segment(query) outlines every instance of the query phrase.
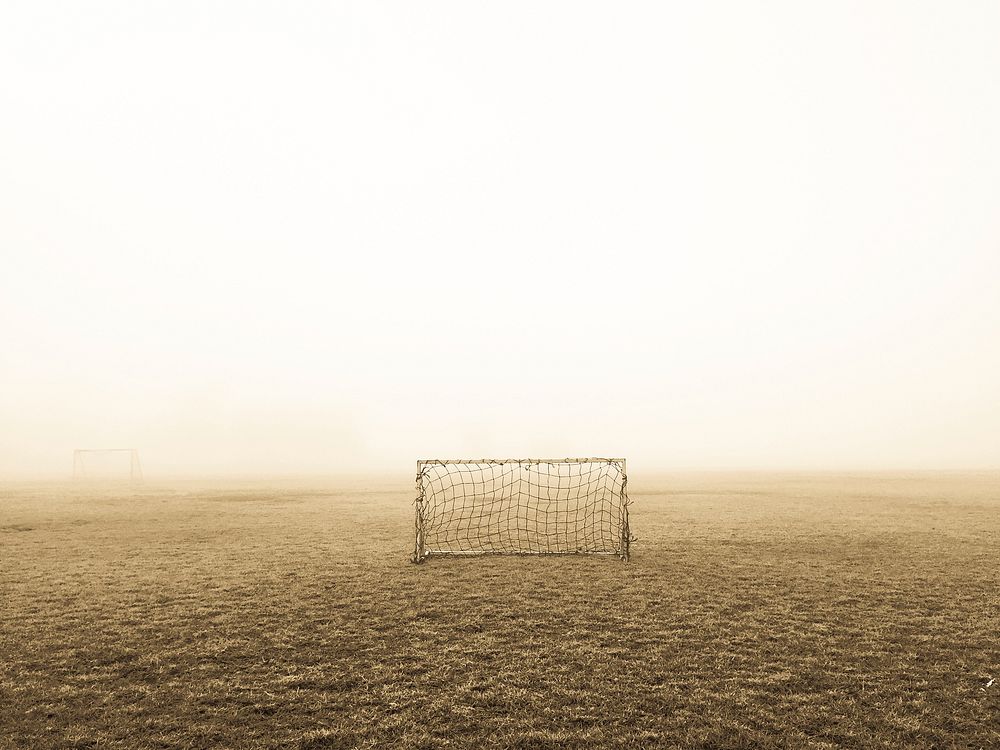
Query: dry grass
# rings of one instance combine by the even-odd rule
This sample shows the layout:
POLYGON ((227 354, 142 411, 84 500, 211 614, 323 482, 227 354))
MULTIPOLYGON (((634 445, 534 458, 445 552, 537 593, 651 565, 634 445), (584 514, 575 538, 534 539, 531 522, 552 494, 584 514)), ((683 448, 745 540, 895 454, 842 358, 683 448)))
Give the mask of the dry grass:
POLYGON ((147 487, 136 493, 7 484, 0 494, 0 747, 236 748, 446 747, 569 748, 674 746, 692 748, 818 747, 1000 748, 1000 475, 900 476, 673 476, 656 485, 633 477, 634 529, 640 538, 632 564, 597 558, 497 558, 409 564, 412 492, 405 480, 398 485, 147 487))

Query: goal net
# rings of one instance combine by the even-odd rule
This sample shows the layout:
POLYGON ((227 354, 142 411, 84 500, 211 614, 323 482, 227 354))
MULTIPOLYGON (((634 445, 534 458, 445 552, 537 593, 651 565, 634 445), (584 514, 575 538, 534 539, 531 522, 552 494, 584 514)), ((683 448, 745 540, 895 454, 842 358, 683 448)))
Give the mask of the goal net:
POLYGON ((73 455, 73 480, 126 481, 141 481, 143 477, 138 451, 130 448, 116 448, 112 449, 76 449, 73 455))
POLYGON ((583 553, 615 555, 627 561, 631 539, 628 518, 627 480, 624 459, 587 458, 583 459, 431 460, 417 461, 416 535, 413 561, 420 562, 432 554, 574 554, 583 553))

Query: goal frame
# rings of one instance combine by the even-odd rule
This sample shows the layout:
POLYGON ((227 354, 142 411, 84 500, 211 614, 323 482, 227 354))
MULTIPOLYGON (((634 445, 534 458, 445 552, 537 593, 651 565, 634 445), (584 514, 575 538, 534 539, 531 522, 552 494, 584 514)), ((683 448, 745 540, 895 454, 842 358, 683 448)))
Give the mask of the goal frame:
POLYGON ((116 480, 109 480, 105 478, 99 478, 88 476, 84 460, 85 454, 128 454, 129 460, 129 475, 127 481, 135 483, 143 481, 143 474, 138 450, 134 448, 99 448, 95 449, 75 449, 73 453, 73 481, 91 480, 112 481, 126 481, 124 477, 116 480))
POLYGON ((631 533, 629 522, 629 499, 627 489, 626 458, 576 458, 440 459, 423 459, 416 462, 417 469, 415 482, 417 494, 416 499, 414 550, 411 559, 413 563, 422 563, 431 556, 447 556, 456 557, 498 555, 525 556, 546 555, 597 555, 617 557, 626 562, 630 559, 630 543, 635 540, 631 533), (480 464, 494 466, 511 464, 526 465, 561 464, 612 464, 618 466, 621 476, 620 505, 620 527, 617 531, 618 550, 612 551, 570 550, 564 551, 534 550, 501 551, 495 550, 462 550, 436 551, 427 549, 425 542, 426 519, 425 514, 427 495, 424 481, 427 466, 446 466, 459 464, 466 465, 480 464))

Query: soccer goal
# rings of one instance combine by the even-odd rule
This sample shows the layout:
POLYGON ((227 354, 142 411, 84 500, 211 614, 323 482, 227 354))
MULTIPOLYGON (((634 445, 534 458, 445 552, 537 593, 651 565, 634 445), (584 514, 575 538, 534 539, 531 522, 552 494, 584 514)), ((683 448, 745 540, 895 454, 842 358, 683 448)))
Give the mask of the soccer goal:
POLYGON ((127 481, 136 482, 142 481, 143 477, 138 451, 131 448, 115 448, 111 449, 74 449, 73 460, 73 480, 127 481))
POLYGON ((628 560, 630 537, 625 459, 583 458, 579 459, 427 460, 417 461, 415 545, 413 562, 421 562, 431 555, 528 554, 605 554, 628 560))

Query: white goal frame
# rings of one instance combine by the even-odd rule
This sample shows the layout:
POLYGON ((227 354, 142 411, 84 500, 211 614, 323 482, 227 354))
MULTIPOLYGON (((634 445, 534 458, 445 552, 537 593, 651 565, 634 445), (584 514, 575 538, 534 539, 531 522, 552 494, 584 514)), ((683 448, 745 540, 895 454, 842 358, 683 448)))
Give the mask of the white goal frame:
POLYGON ((423 460, 417 461, 415 539, 412 562, 423 562, 428 556, 509 554, 516 555, 573 554, 613 555, 628 561, 630 543, 634 541, 629 528, 626 462, 623 458, 566 458, 558 459, 465 459, 423 460))
MULTIPOLYGON (((128 482, 143 482, 143 474, 138 450, 133 448, 102 448, 100 449, 75 449, 73 455, 73 477, 74 481, 97 479, 103 481, 115 481, 106 477, 98 477, 88 476, 87 467, 85 459, 87 454, 100 455, 106 456, 110 454, 128 454, 129 464, 129 471, 128 482)), ((123 477, 118 481, 125 481, 123 477)))

